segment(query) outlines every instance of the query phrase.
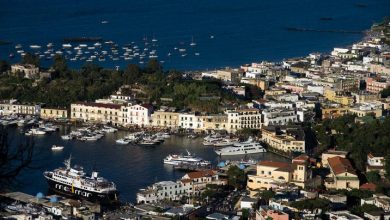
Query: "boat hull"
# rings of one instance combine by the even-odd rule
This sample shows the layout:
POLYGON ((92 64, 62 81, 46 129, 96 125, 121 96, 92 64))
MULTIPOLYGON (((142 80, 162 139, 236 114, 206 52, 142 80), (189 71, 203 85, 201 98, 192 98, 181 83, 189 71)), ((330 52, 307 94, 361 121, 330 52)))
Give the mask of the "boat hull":
POLYGON ((260 153, 264 153, 267 151, 264 149, 259 149, 255 150, 251 150, 241 151, 231 152, 227 152, 215 151, 218 155, 225 156, 241 155, 250 154, 260 153))
POLYGON ((119 204, 119 202, 118 191, 111 191, 107 193, 99 193, 86 190, 75 187, 70 186, 65 184, 54 181, 50 179, 46 178, 49 187, 49 191, 52 192, 57 193, 64 196, 75 199, 87 200, 93 202, 99 203, 103 205, 114 205, 119 204))

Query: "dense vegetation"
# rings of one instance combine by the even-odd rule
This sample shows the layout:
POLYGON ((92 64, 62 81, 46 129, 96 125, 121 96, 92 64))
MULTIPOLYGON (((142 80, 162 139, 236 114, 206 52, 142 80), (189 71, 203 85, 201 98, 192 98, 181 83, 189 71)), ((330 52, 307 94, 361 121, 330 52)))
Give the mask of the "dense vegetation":
MULTIPOLYGON (((334 148, 350 152, 350 157, 353 161, 355 166, 361 171, 365 170, 365 164, 367 160, 367 156, 370 152, 388 157, 390 154, 390 137, 389 133, 390 129, 390 117, 386 117, 362 124, 355 122, 355 116, 351 115, 346 115, 335 119, 324 120, 321 124, 318 124, 315 128, 319 147, 317 153, 319 153, 327 149, 334 148)), ((388 173, 390 173, 389 169, 388 173)))
MULTIPOLYGON (((141 94, 135 94, 140 98, 158 105, 162 104, 178 108, 178 109, 189 108, 196 111, 205 111, 213 113, 220 112, 220 102, 239 101, 236 96, 227 91, 222 89, 222 85, 220 81, 213 80, 203 81, 187 80, 182 77, 183 73, 176 71, 164 71, 158 60, 151 59, 144 69, 134 64, 129 64, 124 71, 119 70, 105 69, 93 64, 87 64, 78 70, 73 70, 69 69, 64 58, 60 56, 55 56, 51 69, 53 73, 51 79, 44 78, 38 81, 27 79, 21 77, 4 74, 0 77, 0 99, 16 98, 24 102, 38 102, 45 103, 50 106, 69 106, 70 103, 77 101, 90 101, 110 95, 122 85, 130 85, 131 88, 135 88, 141 94), (160 98, 165 98, 169 102, 162 102, 160 98)), ((27 54, 21 62, 24 63, 39 65, 39 59, 32 55, 27 54)), ((5 62, 0 62, 1 73, 10 66, 5 62)))

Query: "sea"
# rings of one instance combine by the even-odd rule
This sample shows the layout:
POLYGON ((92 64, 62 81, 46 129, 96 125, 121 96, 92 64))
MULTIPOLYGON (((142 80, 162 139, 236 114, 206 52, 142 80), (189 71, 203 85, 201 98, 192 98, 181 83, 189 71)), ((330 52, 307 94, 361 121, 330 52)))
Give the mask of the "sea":
POLYGON ((74 140, 62 140, 60 136, 66 134, 77 128, 68 126, 61 126, 59 131, 41 136, 35 136, 32 140, 28 137, 24 135, 25 129, 13 127, 7 128, 10 146, 14 149, 14 147, 24 144, 29 140, 33 142, 34 151, 33 160, 29 168, 25 169, 16 179, 12 186, 12 190, 24 192, 33 195, 39 193, 48 194, 48 186, 43 175, 44 171, 51 170, 64 166, 63 162, 71 156, 72 158, 72 165, 79 165, 83 167, 88 174, 93 170, 97 170, 101 176, 114 182, 119 190, 121 201, 132 202, 136 202, 136 194, 139 189, 145 188, 158 181, 176 181, 186 174, 184 171, 174 170, 171 165, 163 165, 163 159, 170 154, 182 154, 186 155, 187 150, 197 156, 210 161, 215 166, 222 161, 238 161, 242 159, 250 159, 260 161, 264 160, 281 161, 289 161, 287 159, 275 154, 269 152, 265 153, 253 154, 246 156, 240 155, 219 157, 214 151, 213 147, 207 147, 202 145, 203 138, 199 137, 195 139, 188 138, 184 136, 173 135, 160 145, 156 146, 117 145, 114 141, 129 134, 129 132, 123 131, 108 134, 100 140, 89 142, 74 140), (62 151, 51 151, 52 145, 60 145, 65 147, 62 151))
MULTIPOLYGON (((311 52, 329 52, 334 47, 341 47, 349 45, 362 38, 362 34, 351 33, 305 32, 287 31, 287 27, 330 30, 363 31, 369 29, 371 25, 389 14, 390 0, 330 0, 324 1, 302 0, 194 0, 117 0, 113 1, 93 0, 74 1, 52 0, 14 0, 10 1, 1 1, 0 14, 0 41, 10 42, 10 44, 0 46, 0 59, 6 59, 13 63, 20 62, 20 55, 16 53, 15 45, 22 44, 25 52, 30 50, 29 45, 42 45, 41 55, 48 42, 60 47, 66 38, 99 37, 106 41, 112 41, 120 47, 133 42, 141 46, 145 39, 155 39, 155 48, 158 58, 166 69, 191 70, 205 70, 239 65, 263 60, 280 61, 287 58, 307 55, 311 52), (178 52, 179 48, 186 49, 185 54, 178 52), (15 58, 9 58, 9 53, 15 53, 15 58), (195 42, 197 46, 189 46, 190 42, 195 42)), ((119 51, 117 60, 108 59, 91 61, 99 65, 110 68, 123 68, 130 63, 140 63, 139 59, 123 60, 123 51, 119 51)), ((69 56, 69 67, 80 68, 86 61, 71 61, 69 56)), ((53 61, 43 59, 41 65, 48 68, 53 61)), ((144 61, 146 65, 149 53, 144 61)))

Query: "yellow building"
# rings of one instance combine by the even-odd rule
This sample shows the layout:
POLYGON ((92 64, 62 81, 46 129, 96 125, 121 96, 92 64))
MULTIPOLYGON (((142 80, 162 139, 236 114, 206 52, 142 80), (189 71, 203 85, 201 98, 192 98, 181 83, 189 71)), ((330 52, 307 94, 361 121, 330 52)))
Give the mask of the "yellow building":
POLYGON ((247 188, 250 192, 250 195, 253 196, 260 190, 267 190, 273 188, 277 188, 281 184, 287 183, 291 183, 303 188, 304 188, 306 183, 309 178, 310 180, 311 173, 308 168, 308 162, 309 158, 306 156, 300 156, 294 159, 293 159, 292 163, 281 162, 267 161, 262 161, 257 164, 257 170, 256 175, 248 175, 247 188))
POLYGON ((344 94, 342 93, 344 92, 334 90, 332 89, 326 88, 324 91, 324 97, 330 101, 338 103, 342 105, 347 106, 351 105, 354 103, 354 99, 352 96, 348 96, 344 94))
POLYGON ((288 152, 305 152, 305 139, 304 132, 300 128, 271 126, 267 126, 262 128, 262 136, 261 140, 268 145, 273 148, 281 151, 288 152))
POLYGON ((331 119, 339 117, 344 115, 348 113, 349 109, 349 107, 322 107, 321 109, 322 115, 322 119, 331 119))
POLYGON ((176 128, 179 126, 179 114, 178 112, 164 111, 156 111, 151 115, 152 119, 152 126, 157 127, 176 128))
POLYGON ((124 124, 123 120, 122 111, 122 107, 126 106, 115 104, 94 103, 82 102, 76 103, 71 103, 71 119, 77 121, 89 122, 94 123, 100 123, 104 124, 106 123, 110 123, 116 126, 122 125, 124 124))
POLYGON ((208 130, 226 130, 227 128, 228 116, 226 115, 217 114, 213 115, 205 115, 201 116, 201 117, 203 121, 203 129, 207 131, 208 130))
POLYGON ((41 108, 40 113, 40 118, 46 120, 63 119, 67 119, 68 117, 68 111, 67 109, 53 108, 41 108))
POLYGON ((355 170, 348 159, 341 157, 338 156, 334 157, 328 158, 328 162, 330 170, 330 174, 326 177, 325 182, 325 187, 328 189, 359 189, 360 184, 359 179, 355 170))

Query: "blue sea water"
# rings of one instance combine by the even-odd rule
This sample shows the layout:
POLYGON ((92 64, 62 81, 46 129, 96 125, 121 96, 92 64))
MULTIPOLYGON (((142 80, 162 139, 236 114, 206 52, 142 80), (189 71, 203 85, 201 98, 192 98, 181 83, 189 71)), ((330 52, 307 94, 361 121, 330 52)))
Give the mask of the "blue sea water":
MULTIPOLYGON (((209 69, 227 66, 237 66, 241 64, 262 60, 278 61, 288 57, 302 56, 315 51, 323 52, 330 51, 333 47, 349 45, 363 36, 359 34, 353 34, 306 32, 288 32, 284 27, 295 27, 319 29, 323 30, 336 29, 359 31, 365 30, 388 14, 390 7, 390 0, 329 0, 325 1, 307 0, 147 0, 140 1, 128 0, 105 1, 101 0, 66 1, 60 0, 19 0, 7 1, 3 0, 0 9, 0 40, 12 41, 12 45, 0 46, 0 59, 8 59, 9 53, 14 52, 15 44, 20 43, 26 46, 33 44, 45 45, 49 42, 60 45, 65 37, 101 37, 105 40, 111 40, 121 45, 134 41, 139 43, 144 36, 158 38, 158 50, 159 60, 165 60, 165 68, 174 68, 184 70, 209 69), (167 53, 174 52, 173 48, 190 44, 192 37, 197 44, 194 48, 187 47, 188 56, 184 57, 177 55, 167 57, 167 53), (319 18, 330 17, 334 20, 324 21, 319 18), (356 4, 366 5, 361 8, 356 4), (108 24, 101 24, 104 19, 108 24), (196 51, 200 56, 193 56, 196 51)), ((109 61, 99 64, 107 67, 124 66, 130 62, 122 60, 109 61)), ((71 66, 77 67, 80 63, 69 62, 71 66)), ((15 57, 11 62, 16 62, 21 58, 15 57)))

